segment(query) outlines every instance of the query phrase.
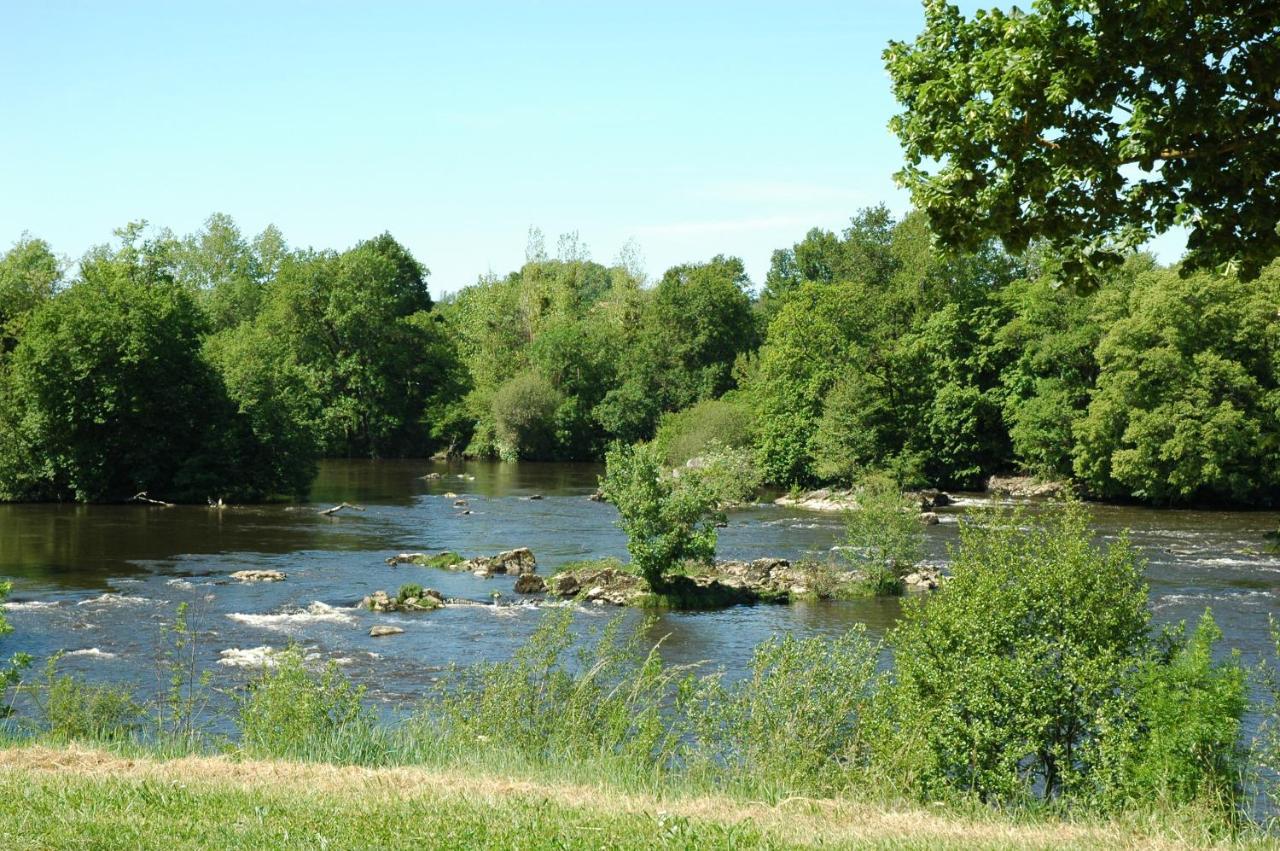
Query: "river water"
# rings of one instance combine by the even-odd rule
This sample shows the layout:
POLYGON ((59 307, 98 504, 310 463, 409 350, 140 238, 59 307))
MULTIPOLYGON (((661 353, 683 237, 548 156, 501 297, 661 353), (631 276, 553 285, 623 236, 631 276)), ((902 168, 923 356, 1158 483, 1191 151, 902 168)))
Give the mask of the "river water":
MULTIPOLYGON (((181 601, 190 603, 198 631, 200 660, 223 686, 251 676, 253 651, 298 642, 315 660, 333 660, 387 706, 407 706, 450 664, 508 657, 534 629, 541 614, 533 598, 516 598, 510 576, 487 579, 407 565, 389 567, 385 557, 402 551, 454 550, 471 557, 524 545, 534 550, 544 576, 565 561, 614 555, 625 558, 625 543, 610 505, 588 500, 601 469, 593 465, 339 461, 324 462, 308 505, 210 508, 138 506, 0 505, 0 574, 15 585, 5 613, 16 632, 0 640, 0 656, 23 650, 42 660, 58 650, 67 651, 62 667, 97 679, 130 683, 144 694, 160 686, 161 629, 181 601), (378 589, 394 590, 411 581, 473 603, 415 615, 378 615, 354 608, 363 595, 378 589), (229 581, 229 573, 250 567, 286 572, 285 582, 244 584, 229 581), (368 629, 379 622, 403 627, 402 635, 372 639, 368 629), (322 517, 317 509, 345 501, 366 508, 322 517), (470 515, 453 504, 465 498, 470 515)), ((1280 513, 1268 512, 1182 511, 1091 505, 1098 534, 1111 539, 1126 528, 1147 559, 1152 608, 1157 621, 1195 620, 1210 607, 1230 646, 1254 663, 1267 649, 1269 614, 1280 613, 1280 555, 1269 553, 1262 534, 1277 527, 1280 513)), ((899 614, 897 600, 740 607, 714 612, 661 614, 649 629, 669 661, 740 673, 755 645, 774 634, 836 635, 858 622, 879 636, 899 614)), ((720 558, 826 556, 842 537, 839 517, 764 504, 734 512, 720 535, 720 558)), ((941 511, 942 522, 926 530, 929 560, 944 561, 961 515, 986 499, 972 495, 941 511)), ((582 623, 603 623, 618 610, 587 605, 579 610, 582 623)))

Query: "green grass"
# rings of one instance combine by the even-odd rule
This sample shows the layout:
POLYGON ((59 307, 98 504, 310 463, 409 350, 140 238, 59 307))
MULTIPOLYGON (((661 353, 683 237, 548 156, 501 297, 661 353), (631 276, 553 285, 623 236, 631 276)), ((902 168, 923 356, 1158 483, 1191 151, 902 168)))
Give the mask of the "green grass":
MULTIPOLYGON (((274 761, 238 761, 223 757, 197 757, 167 761, 71 747, 0 748, 0 847, 8 849, 83 848, 173 849, 178 848, 527 848, 895 848, 1199 848, 1195 835, 1148 831, 1141 824, 1073 823, 917 807, 872 806, 841 799, 792 799, 771 805, 714 796, 691 797, 632 794, 605 787, 534 781, 501 774, 416 768, 373 769, 274 761)), ((1234 847, 1266 847, 1261 838, 1238 840, 1234 847)))

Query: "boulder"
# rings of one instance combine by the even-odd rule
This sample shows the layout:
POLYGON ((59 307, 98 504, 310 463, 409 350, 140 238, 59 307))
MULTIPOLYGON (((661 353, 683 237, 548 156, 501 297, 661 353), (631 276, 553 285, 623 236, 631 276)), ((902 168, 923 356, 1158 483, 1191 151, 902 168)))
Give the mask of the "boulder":
POLYGON ((429 589, 423 589, 420 596, 407 595, 402 598, 398 596, 393 597, 384 590, 378 590, 362 599, 360 606, 375 612, 411 612, 428 611, 445 606, 442 595, 437 591, 429 589))
POLYGON ((369 635, 372 637, 381 637, 395 635, 404 633, 404 629, 395 626, 383 625, 375 625, 370 630, 369 635))
POLYGON ((538 593, 543 593, 546 589, 546 584, 542 577, 532 573, 525 573, 518 576, 515 583, 514 588, 515 593, 527 594, 538 593))
POLYGON ((235 572, 230 575, 231 579, 241 582, 271 582, 284 581, 287 575, 278 570, 260 569, 249 569, 235 572))
POLYGON ((517 575, 536 573, 536 558, 530 549, 525 546, 515 549, 501 552, 491 557, 477 557, 459 566, 460 569, 469 569, 475 576, 488 577, 500 574, 517 575))
POLYGON ((568 597, 576 595, 579 591, 581 587, 579 580, 572 574, 565 573, 555 575, 550 579, 555 593, 559 596, 568 597))
POLYGON ((930 511, 924 511, 919 516, 920 522, 924 525, 928 526, 933 525, 937 525, 940 521, 939 515, 930 511))
POLYGON ((953 500, 948 494, 933 488, 907 492, 906 495, 918 501, 922 512, 952 504, 953 500))
POLYGON ((1070 491, 1069 483, 1058 481, 1046 481, 1027 476, 992 476, 987 480, 986 490, 994 495, 1020 499, 1044 498, 1049 499, 1062 497, 1070 491))

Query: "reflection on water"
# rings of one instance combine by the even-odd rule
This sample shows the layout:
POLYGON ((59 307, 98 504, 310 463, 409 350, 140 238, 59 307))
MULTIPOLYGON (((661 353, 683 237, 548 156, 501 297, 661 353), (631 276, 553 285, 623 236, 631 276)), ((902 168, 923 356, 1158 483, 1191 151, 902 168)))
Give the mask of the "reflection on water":
MULTIPOLYGON (((376 696, 395 702, 420 694, 446 665, 509 656, 536 627, 540 609, 514 596, 508 576, 485 579, 409 566, 389 567, 384 557, 400 551, 451 549, 470 555, 529 545, 545 574, 567 560, 626 554, 611 505, 588 501, 600 469, 594 465, 336 461, 323 464, 309 504, 235 508, 43 505, 0 505, 0 575, 15 579, 15 591, 5 613, 18 631, 4 640, 4 655, 22 649, 41 657, 60 649, 71 651, 65 666, 147 689, 155 686, 159 628, 179 601, 193 602, 201 623, 205 664, 225 678, 245 677, 250 669, 225 662, 260 658, 262 650, 297 641, 317 658, 335 660, 376 696), (353 608, 363 594, 413 581, 475 604, 419 615, 376 615, 353 608), (282 583, 238 584, 227 577, 246 567, 282 570, 289 578, 282 583), (367 636, 373 623, 394 623, 407 631, 380 640, 367 636), (317 509, 347 501, 367 510, 322 517, 317 509)), ((1280 557, 1265 551, 1262 535, 1280 520, 1276 513, 1168 511, 1093 505, 1097 531, 1106 540, 1126 529, 1147 558, 1153 612, 1159 621, 1193 620, 1210 607, 1231 644, 1253 659, 1267 647, 1267 619, 1280 601, 1280 557)), ((662 614, 648 629, 669 660, 741 672, 754 645, 773 634, 835 635, 857 622, 882 635, 901 610, 896 599, 840 603, 741 607, 718 612, 662 614)), ((841 537, 840 518, 765 504, 734 512, 719 539, 721 557, 826 555, 841 537)), ((943 512, 942 523, 927 530, 929 559, 944 561, 962 513, 986 501, 972 497, 943 512)), ((604 623, 615 611, 586 606, 578 618, 584 628, 604 623)))

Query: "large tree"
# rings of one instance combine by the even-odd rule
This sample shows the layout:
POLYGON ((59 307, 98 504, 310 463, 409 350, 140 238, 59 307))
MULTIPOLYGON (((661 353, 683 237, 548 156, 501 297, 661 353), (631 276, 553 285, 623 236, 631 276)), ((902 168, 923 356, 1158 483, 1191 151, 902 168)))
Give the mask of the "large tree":
POLYGON ((1062 251, 1064 278, 1084 280, 1151 236, 1178 224, 1189 228, 1186 269, 1227 266, 1250 280, 1280 252, 1280 6, 1273 0, 1034 0, 1031 11, 978 11, 971 19, 943 0, 925 0, 925 29, 914 42, 892 42, 884 54, 896 96, 905 108, 890 124, 904 146, 907 164, 898 176, 941 239, 953 248, 972 249, 994 236, 1015 252, 1042 238, 1062 251))

